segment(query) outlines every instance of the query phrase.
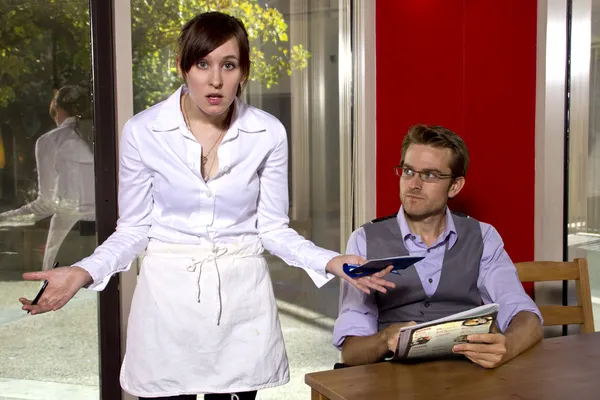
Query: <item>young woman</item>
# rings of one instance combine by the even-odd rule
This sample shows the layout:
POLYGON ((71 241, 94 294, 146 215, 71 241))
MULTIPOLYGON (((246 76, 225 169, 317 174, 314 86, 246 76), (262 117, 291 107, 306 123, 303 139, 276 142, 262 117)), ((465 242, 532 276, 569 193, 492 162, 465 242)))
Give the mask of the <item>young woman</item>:
MULTIPOLYGON (((250 67, 248 35, 241 21, 225 14, 212 12, 196 16, 183 27, 179 40, 178 68, 185 84, 165 101, 133 117, 125 126, 121 141, 119 193, 120 216, 116 232, 89 257, 71 267, 24 275, 25 279, 49 279, 48 289, 37 306, 31 306, 29 300, 22 299, 23 309, 38 313, 61 308, 83 285, 100 291, 114 273, 125 270, 136 256, 146 250, 133 300, 128 328, 126 356, 121 371, 121 386, 131 394, 148 398, 167 398, 194 399, 196 394, 207 393, 206 399, 253 399, 258 389, 281 385, 289 380, 287 360, 268 268, 262 254, 265 249, 292 265, 304 268, 319 287, 335 275, 348 279, 342 271, 343 263, 363 263, 362 257, 345 256, 317 247, 288 227, 287 144, 285 128, 275 117, 241 102, 238 98, 249 75, 250 67)), ((363 291, 374 289, 384 291, 393 285, 382 279, 385 271, 370 279, 348 280, 363 291)))

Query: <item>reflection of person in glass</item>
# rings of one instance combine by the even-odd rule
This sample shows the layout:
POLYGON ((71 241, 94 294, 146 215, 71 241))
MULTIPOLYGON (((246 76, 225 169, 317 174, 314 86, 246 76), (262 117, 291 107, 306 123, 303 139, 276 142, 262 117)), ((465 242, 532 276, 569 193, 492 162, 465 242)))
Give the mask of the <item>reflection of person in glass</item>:
POLYGON ((122 386, 127 392, 142 398, 196 399, 196 393, 206 393, 205 399, 254 399, 257 390, 285 384, 289 379, 289 369, 268 268, 263 253, 265 249, 292 265, 304 268, 319 287, 336 275, 368 294, 370 287, 385 292, 391 285, 381 278, 391 267, 370 277, 351 279, 343 272, 343 263, 365 263, 362 257, 346 256, 318 247, 288 226, 288 147, 286 130, 276 118, 241 101, 239 97, 250 73, 250 48, 248 35, 241 21, 222 12, 199 14, 183 27, 179 40, 177 67, 185 83, 166 100, 136 115, 125 124, 120 144, 119 193, 119 219, 116 231, 89 257, 68 267, 23 275, 27 279, 48 279, 49 283, 37 306, 22 297, 23 308, 36 314, 61 308, 83 286, 102 291, 113 274, 126 270, 138 254, 145 252, 133 299, 128 326, 126 352, 120 377, 122 386))
POLYGON ((48 233, 44 255, 43 270, 50 269, 65 237, 78 221, 94 221, 94 175, 93 156, 90 143, 91 133, 91 125, 88 114, 89 106, 89 98, 84 90, 76 86, 66 86, 57 91, 50 105, 50 114, 57 125, 56 129, 46 133, 37 140, 35 150, 38 178, 38 197, 33 201, 17 209, 0 214, 0 221, 9 226, 13 223, 17 225, 27 222, 34 222, 52 216, 48 233))

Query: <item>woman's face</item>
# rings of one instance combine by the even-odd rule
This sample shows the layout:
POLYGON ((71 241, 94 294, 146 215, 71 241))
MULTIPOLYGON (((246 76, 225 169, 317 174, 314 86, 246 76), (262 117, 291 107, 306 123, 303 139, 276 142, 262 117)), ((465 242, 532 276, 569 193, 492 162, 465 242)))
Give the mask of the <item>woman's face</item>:
POLYGON ((189 91, 189 95, 200 111, 208 116, 217 116, 227 111, 235 99, 238 89, 244 78, 240 66, 239 46, 236 38, 232 38, 206 56, 190 69, 186 77, 186 81, 189 91))

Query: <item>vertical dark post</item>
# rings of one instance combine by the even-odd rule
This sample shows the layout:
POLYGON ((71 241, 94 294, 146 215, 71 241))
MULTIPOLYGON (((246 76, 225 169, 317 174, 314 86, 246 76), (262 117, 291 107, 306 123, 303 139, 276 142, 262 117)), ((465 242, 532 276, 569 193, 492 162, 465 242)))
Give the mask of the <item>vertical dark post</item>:
MULTIPOLYGON (((117 217, 117 204, 116 137, 115 69, 114 62, 113 6, 113 0, 90 0, 92 65, 93 81, 94 137, 95 143, 94 150, 95 166, 97 239, 99 244, 105 241, 115 229, 117 217)), ((105 290, 100 293, 98 313, 99 320, 100 375, 101 400, 121 400, 121 389, 119 383, 119 375, 121 356, 119 277, 114 276, 105 290)))
MULTIPOLYGON (((571 65, 571 51, 572 29, 572 0, 567 0, 567 16, 566 27, 567 31, 566 50, 566 58, 567 62, 566 66, 565 87, 565 124, 564 129, 565 133, 564 138, 564 191, 563 196, 564 200, 563 213, 563 261, 568 261, 568 232, 569 210, 569 188, 570 142, 570 111, 571 65)), ((562 305, 568 306, 568 281, 562 281, 562 305)), ((562 330, 563 337, 568 334, 568 325, 563 325, 562 330)))

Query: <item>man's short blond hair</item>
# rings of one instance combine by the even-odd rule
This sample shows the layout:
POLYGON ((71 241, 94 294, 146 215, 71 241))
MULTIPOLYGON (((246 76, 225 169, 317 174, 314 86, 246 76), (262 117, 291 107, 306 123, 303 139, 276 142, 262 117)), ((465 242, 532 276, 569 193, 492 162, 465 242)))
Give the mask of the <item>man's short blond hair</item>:
POLYGON ((410 127, 407 134, 403 139, 401 153, 402 164, 405 158, 406 152, 411 144, 427 145, 437 148, 449 148, 452 152, 452 158, 450 162, 450 168, 454 178, 462 177, 466 176, 469 160, 469 153, 466 145, 463 139, 458 135, 452 131, 441 126, 429 126, 422 124, 417 124, 410 127))

